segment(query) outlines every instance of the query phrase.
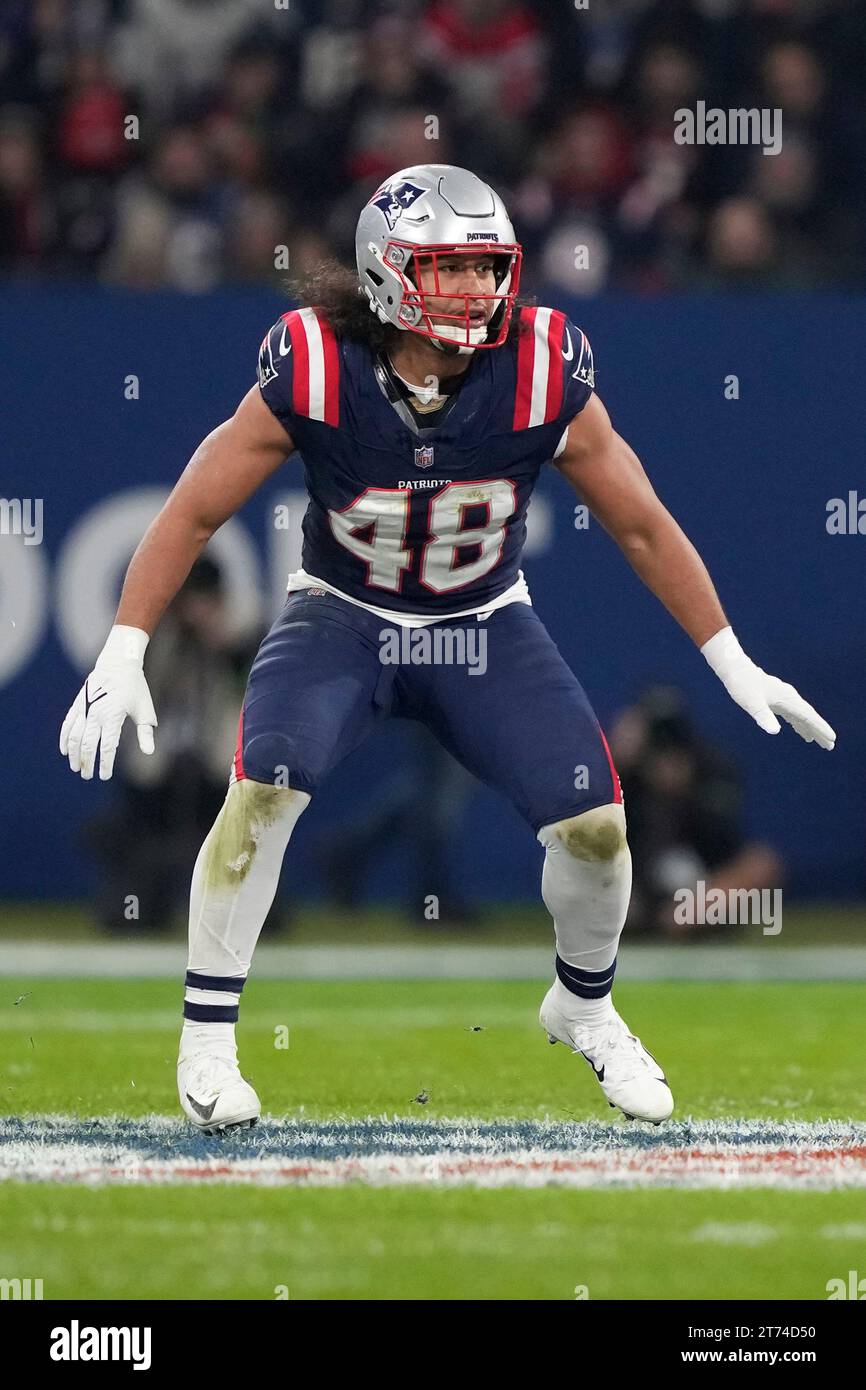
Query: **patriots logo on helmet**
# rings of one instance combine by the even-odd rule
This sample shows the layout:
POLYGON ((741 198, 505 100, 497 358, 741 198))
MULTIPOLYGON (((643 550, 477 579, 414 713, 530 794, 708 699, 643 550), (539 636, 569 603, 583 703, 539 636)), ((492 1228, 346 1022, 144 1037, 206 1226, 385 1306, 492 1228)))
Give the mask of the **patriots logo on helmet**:
POLYGON ((420 468, 425 469, 431 467, 434 461, 434 450, 433 446, 421 446, 415 448, 415 464, 420 468))
POLYGON ((404 181, 396 186, 384 189, 371 200, 372 205, 379 207, 386 219, 389 230, 393 229, 399 217, 421 197, 428 191, 422 187, 409 181, 404 181))

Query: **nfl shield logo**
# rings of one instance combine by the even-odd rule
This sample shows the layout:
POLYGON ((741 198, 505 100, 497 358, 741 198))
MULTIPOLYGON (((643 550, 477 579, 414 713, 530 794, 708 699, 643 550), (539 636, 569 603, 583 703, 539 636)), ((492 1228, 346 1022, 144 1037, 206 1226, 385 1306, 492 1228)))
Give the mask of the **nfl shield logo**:
POLYGON ((425 469, 431 467, 434 461, 434 451, 433 446, 421 446, 415 448, 415 464, 420 468, 425 469))

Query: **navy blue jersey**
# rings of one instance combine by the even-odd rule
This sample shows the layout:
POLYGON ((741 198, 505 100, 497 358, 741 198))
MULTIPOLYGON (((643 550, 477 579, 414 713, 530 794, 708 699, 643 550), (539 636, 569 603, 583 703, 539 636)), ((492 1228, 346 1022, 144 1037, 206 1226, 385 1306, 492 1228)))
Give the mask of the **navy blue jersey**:
POLYGON ((398 413, 388 396, 388 375, 374 350, 365 344, 338 338, 322 313, 310 307, 285 313, 264 339, 259 355, 259 382, 263 398, 290 435, 303 460, 310 501, 303 523, 303 569, 360 602, 411 614, 444 615, 482 608, 516 581, 526 534, 526 510, 540 469, 554 454, 566 427, 585 405, 594 385, 592 353, 584 334, 560 311, 539 307, 520 310, 520 332, 499 348, 476 353, 457 390, 427 428, 408 412, 398 413))

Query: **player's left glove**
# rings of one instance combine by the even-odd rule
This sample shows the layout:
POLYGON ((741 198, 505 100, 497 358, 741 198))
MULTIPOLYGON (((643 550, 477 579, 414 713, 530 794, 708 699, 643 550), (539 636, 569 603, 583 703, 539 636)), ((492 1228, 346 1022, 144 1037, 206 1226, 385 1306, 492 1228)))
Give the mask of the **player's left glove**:
POLYGON ((732 699, 751 715, 762 729, 771 734, 779 733, 781 727, 776 714, 787 720, 806 742, 816 741, 823 748, 831 750, 835 743, 835 731, 799 694, 794 687, 763 671, 743 651, 730 625, 717 633, 701 647, 701 651, 716 674, 725 686, 732 699))

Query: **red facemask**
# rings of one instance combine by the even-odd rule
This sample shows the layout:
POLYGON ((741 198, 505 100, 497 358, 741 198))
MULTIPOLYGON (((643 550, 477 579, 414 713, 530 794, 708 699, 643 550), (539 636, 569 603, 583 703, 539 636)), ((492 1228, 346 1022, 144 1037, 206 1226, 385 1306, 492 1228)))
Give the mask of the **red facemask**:
POLYGON ((384 249, 384 259, 400 278, 403 290, 398 319, 403 327, 422 336, 472 348, 493 348, 502 344, 507 334, 519 286, 522 249, 519 243, 454 243, 420 247, 414 246, 405 270, 399 268, 403 253, 410 243, 390 240, 384 249), (491 293, 460 293, 440 288, 439 262, 456 254, 488 255, 511 260, 510 277, 507 267, 499 279, 497 289, 491 293), (462 308, 446 314, 428 307, 430 297, 462 302, 462 308), (492 302, 493 308, 485 324, 472 318, 470 311, 484 301, 492 302), (425 268, 425 279, 432 280, 432 288, 421 288, 419 256, 431 261, 425 268), (492 339, 481 341, 477 338, 486 339, 494 323, 492 339))

